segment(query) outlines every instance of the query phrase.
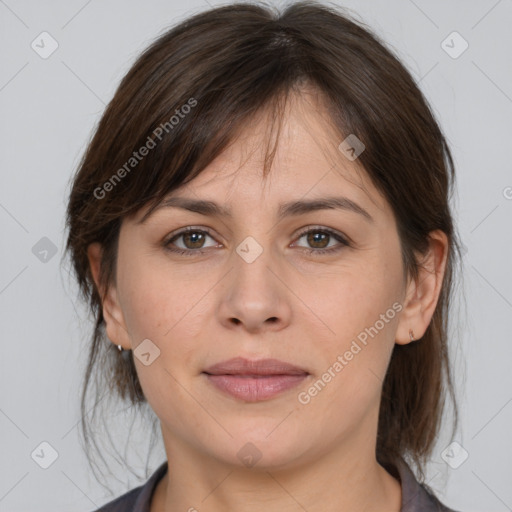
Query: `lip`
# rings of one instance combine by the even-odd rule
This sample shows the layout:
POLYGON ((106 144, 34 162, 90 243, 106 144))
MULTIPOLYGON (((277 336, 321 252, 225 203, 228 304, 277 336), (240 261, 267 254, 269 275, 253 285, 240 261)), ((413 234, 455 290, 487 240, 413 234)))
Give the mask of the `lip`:
POLYGON ((252 402, 267 400, 300 384, 309 374, 306 370, 286 362, 274 359, 250 360, 238 357, 211 366, 203 371, 209 382, 219 390, 241 400, 252 402))

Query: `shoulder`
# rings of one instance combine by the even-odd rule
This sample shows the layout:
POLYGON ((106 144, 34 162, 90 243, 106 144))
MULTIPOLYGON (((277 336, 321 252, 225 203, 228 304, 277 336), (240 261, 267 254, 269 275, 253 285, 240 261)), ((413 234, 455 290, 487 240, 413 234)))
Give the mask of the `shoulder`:
POLYGON ((402 502, 400 512, 457 512, 443 504, 433 493, 429 488, 419 483, 407 463, 402 459, 395 464, 394 476, 397 476, 401 482, 402 492, 402 502))
POLYGON ((140 486, 107 503, 100 508, 95 511, 98 512, 136 512, 134 506, 136 502, 139 497, 144 486, 140 486))
POLYGON ((164 475, 167 470, 167 460, 158 467, 145 484, 135 488, 107 503, 94 512, 149 512, 149 508, 152 496, 158 482, 164 475))

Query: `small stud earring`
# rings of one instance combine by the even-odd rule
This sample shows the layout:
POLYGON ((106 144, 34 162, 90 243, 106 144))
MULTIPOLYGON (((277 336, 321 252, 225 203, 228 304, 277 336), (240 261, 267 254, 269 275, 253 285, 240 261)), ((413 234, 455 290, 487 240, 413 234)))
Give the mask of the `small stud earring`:
POLYGON ((413 329, 409 329, 410 340, 411 342, 415 341, 414 334, 412 330, 413 329))
POLYGON ((124 351, 123 350, 122 346, 120 345, 121 344, 117 345, 117 347, 119 351, 120 352, 124 351))

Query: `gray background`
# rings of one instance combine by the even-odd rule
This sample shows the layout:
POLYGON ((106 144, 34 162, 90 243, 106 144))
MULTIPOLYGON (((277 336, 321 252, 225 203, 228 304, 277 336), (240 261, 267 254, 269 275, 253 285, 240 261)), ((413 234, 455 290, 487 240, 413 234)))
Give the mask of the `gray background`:
MULTIPOLYGON (((1 235, 0 296, 2 355, 0 359, 0 418, 1 446, 0 511, 89 511, 113 498, 92 477, 78 438, 78 396, 91 324, 68 275, 68 264, 60 265, 64 241, 64 212, 69 179, 103 110, 135 57, 165 28, 217 2, 153 0, 148 2, 83 0, 45 2, 0 0, 0 141, 0 215, 1 235), (46 30, 58 44, 57 50, 45 60, 30 45, 46 30), (51 458, 51 449, 41 443, 47 441, 59 456, 46 470, 39 466, 51 458)), ((342 1, 394 48, 419 82, 440 121, 453 150, 458 173, 457 193, 453 205, 465 248, 464 285, 457 293, 468 298, 454 319, 452 344, 461 412, 461 428, 455 438, 470 456, 455 469, 445 462, 441 454, 452 440, 445 428, 429 468, 428 482, 447 505, 462 511, 504 512, 512 509, 512 341, 508 323, 512 317, 512 229, 511 121, 512 117, 512 1, 371 0, 342 1), (456 30, 470 46, 459 56, 465 42, 451 33, 456 30)), ((116 496, 143 482, 146 432, 136 423, 129 454, 139 451, 139 459, 129 458, 142 481, 135 480, 119 465, 114 465, 117 480, 108 481, 116 496)), ((151 463, 150 472, 165 459, 160 445, 151 463)), ((44 49, 52 48, 46 35, 44 49)), ((122 429, 112 437, 122 438, 122 429)))

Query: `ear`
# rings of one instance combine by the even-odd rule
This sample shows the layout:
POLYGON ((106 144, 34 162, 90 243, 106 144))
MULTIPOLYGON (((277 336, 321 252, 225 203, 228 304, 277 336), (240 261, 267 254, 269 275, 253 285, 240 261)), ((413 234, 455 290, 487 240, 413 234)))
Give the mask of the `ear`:
POLYGON ((429 325, 437 304, 443 281, 446 265, 448 249, 448 237, 442 230, 434 230, 429 235, 429 249, 420 264, 418 278, 407 282, 406 297, 398 324, 395 340, 397 344, 404 345, 411 342, 409 330, 413 332, 414 340, 418 340, 423 336, 429 325))
POLYGON ((88 245, 87 253, 93 279, 99 294, 102 299, 102 307, 103 315, 106 325, 106 332, 109 340, 116 345, 120 345, 126 350, 131 349, 131 342, 127 332, 123 313, 118 300, 117 291, 114 284, 110 285, 106 291, 99 281, 100 270, 102 254, 102 247, 100 243, 96 242, 88 245))

